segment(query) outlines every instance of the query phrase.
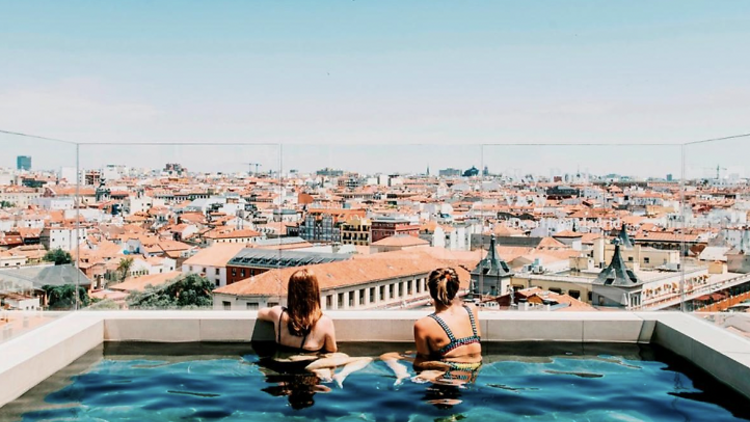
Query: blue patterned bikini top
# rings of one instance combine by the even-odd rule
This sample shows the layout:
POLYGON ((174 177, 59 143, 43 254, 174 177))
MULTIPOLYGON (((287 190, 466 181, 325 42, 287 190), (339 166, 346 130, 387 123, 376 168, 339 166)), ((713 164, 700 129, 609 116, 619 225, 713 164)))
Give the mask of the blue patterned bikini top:
POLYGON ((444 321, 434 313, 428 315, 438 323, 448 336, 450 343, 442 348, 436 351, 437 354, 444 355, 461 346, 468 345, 476 343, 480 343, 480 338, 477 332, 476 324, 472 310, 468 306, 464 305, 463 307, 467 312, 469 316, 472 328, 473 335, 466 337, 457 339, 444 321))

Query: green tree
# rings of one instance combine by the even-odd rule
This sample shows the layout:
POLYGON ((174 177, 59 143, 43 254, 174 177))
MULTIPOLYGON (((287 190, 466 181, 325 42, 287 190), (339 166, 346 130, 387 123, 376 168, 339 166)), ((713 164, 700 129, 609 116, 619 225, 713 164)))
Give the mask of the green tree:
POLYGON ((143 292, 132 292, 127 299, 128 307, 132 309, 171 309, 194 308, 211 308, 213 303, 212 296, 212 291, 215 286, 211 281, 204 277, 194 274, 188 274, 165 284, 166 285, 154 286, 148 285, 143 292))
POLYGON ((58 249, 48 251, 43 258, 44 261, 52 262, 56 265, 61 265, 68 264, 72 262, 72 258, 70 254, 62 249, 58 248, 58 249))
POLYGON ((121 275, 121 281, 124 281, 127 277, 130 270, 134 262, 134 260, 131 256, 126 258, 122 258, 119 263, 117 269, 118 273, 119 271, 121 275))
POLYGON ((86 289, 81 286, 77 286, 73 284, 67 284, 58 286, 46 285, 42 286, 42 290, 44 290, 48 299, 48 307, 51 309, 72 309, 76 307, 76 292, 78 296, 79 307, 85 307, 89 305, 90 301, 86 289))
POLYGON ((15 204, 11 202, 7 201, 0 201, 0 208, 11 208, 15 207, 15 204))

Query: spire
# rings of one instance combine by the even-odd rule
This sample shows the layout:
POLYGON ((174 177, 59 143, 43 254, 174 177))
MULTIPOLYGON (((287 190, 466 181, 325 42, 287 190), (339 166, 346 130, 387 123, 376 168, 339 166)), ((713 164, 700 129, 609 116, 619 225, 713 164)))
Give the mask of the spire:
POLYGON ((490 245, 488 253, 486 257, 480 261, 476 268, 472 271, 472 275, 479 275, 495 277, 508 277, 513 275, 512 271, 505 261, 497 254, 494 234, 492 234, 490 238, 490 245))
POLYGON ((621 245, 625 248, 629 248, 627 249, 633 248, 633 244, 627 232, 625 223, 621 224, 621 229, 616 239, 614 240, 618 240, 621 245))
POLYGON ((635 285, 641 283, 637 276, 630 270, 626 266, 622 258, 620 251, 620 243, 619 238, 614 239, 615 249, 612 259, 608 267, 601 271, 595 282, 598 284, 610 285, 629 286, 635 285))

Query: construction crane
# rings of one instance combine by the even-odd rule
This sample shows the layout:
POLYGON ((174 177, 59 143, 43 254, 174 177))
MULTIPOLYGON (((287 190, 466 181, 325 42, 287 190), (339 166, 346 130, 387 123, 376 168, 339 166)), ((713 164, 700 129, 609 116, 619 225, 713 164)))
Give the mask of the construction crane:
POLYGON ((245 163, 250 166, 249 169, 249 173, 252 174, 252 167, 254 164, 255 168, 255 173, 253 174, 257 175, 259 171, 259 167, 263 166, 259 163, 245 163))
MULTIPOLYGON (((716 179, 719 180, 720 180, 720 173, 722 170, 726 171, 727 169, 728 168, 724 168, 719 165, 717 165, 715 169, 716 171, 716 179)), ((704 168, 707 170, 714 170, 714 168, 704 168)))

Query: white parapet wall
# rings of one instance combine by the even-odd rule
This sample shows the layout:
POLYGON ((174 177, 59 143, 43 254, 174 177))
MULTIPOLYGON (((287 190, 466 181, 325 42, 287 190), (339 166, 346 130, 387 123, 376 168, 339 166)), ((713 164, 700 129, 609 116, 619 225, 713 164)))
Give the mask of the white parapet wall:
MULTIPOLYGON (((479 317, 483 341, 613 342, 618 343, 650 343, 655 322, 633 313, 620 312, 610 313, 485 312, 479 317)), ((118 312, 101 313, 105 326, 104 341, 196 342, 201 341, 248 341, 252 338, 272 340, 271 324, 256 324, 256 311, 230 311, 226 312, 208 311, 140 311, 118 312)), ((424 311, 325 311, 334 319, 338 341, 350 342, 413 342, 413 323, 428 313, 424 311)))
MULTIPOLYGON (((0 345, 0 406, 13 400, 103 342, 145 341, 150 342, 248 342, 252 340, 274 340, 271 323, 257 322, 257 311, 83 311, 69 315, 0 345)), ((688 314, 661 312, 648 313, 608 312, 556 313, 548 312, 481 312, 480 321, 483 342, 517 342, 532 341, 549 342, 659 344, 686 358, 750 398, 750 342, 715 327, 688 314)), ((426 315, 426 311, 326 311, 334 320, 339 342, 413 342, 413 322, 426 315)))

